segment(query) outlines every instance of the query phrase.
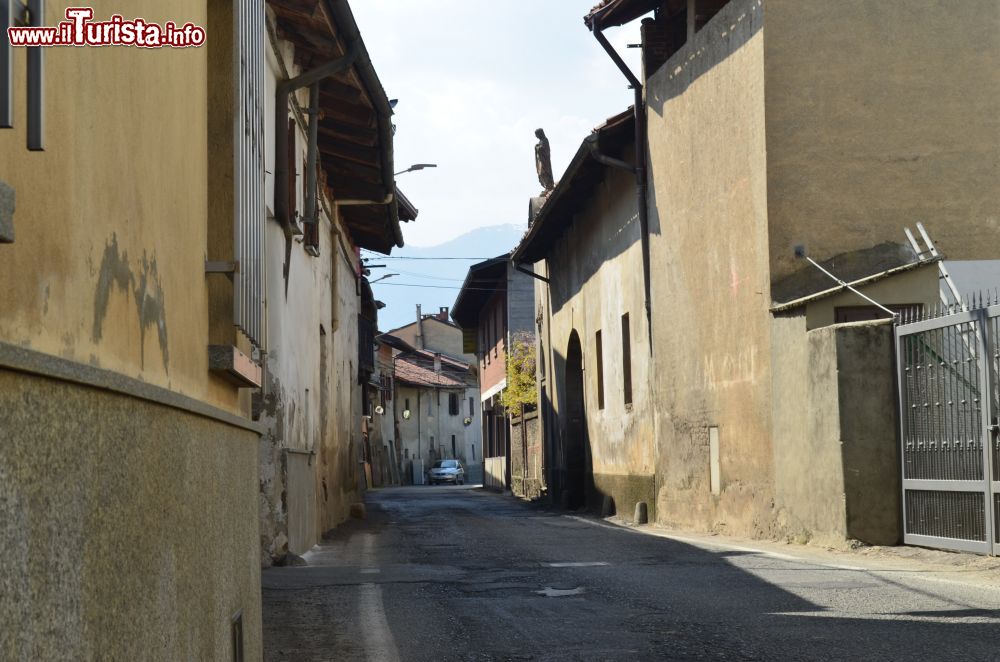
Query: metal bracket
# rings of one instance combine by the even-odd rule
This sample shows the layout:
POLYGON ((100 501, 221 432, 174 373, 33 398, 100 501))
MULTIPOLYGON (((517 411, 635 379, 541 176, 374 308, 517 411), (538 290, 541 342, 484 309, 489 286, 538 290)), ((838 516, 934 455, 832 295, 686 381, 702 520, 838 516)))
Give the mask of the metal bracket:
POLYGON ((231 279, 233 278, 234 274, 240 271, 240 266, 238 261, 205 261, 205 274, 218 273, 224 274, 231 279))
POLYGON ((527 269, 520 264, 512 261, 515 270, 530 276, 535 279, 539 280, 547 284, 552 284, 549 278, 536 274, 534 272, 527 269))

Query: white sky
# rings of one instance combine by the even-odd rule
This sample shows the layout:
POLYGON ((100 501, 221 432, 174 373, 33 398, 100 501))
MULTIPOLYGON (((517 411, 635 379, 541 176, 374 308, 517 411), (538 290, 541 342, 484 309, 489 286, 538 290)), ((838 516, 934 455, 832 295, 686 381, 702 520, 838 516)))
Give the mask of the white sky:
MULTIPOLYGON (((395 164, 398 172, 415 163, 437 163, 439 168, 401 174, 397 183, 420 211, 417 223, 404 224, 404 238, 409 246, 436 245, 476 227, 526 222, 529 197, 540 192, 534 165, 534 129, 543 127, 551 143, 554 174, 557 180, 590 129, 632 104, 632 95, 622 75, 581 21, 596 0, 510 0, 500 3, 487 0, 354 0, 351 5, 372 60, 389 98, 399 98, 396 110, 395 164)), ((639 21, 606 34, 638 75, 638 49, 626 49, 625 44, 639 42, 639 21)))

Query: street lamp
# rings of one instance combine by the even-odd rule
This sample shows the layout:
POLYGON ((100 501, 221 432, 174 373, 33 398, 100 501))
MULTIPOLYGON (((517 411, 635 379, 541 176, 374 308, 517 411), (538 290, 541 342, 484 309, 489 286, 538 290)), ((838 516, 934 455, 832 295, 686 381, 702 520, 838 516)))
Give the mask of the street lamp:
POLYGON ((391 277, 399 275, 399 274, 394 273, 390 273, 382 276, 369 283, 370 285, 391 277))
POLYGON ((394 177, 409 172, 421 170, 428 168, 436 168, 438 164, 422 163, 417 163, 402 171, 395 173, 394 177))

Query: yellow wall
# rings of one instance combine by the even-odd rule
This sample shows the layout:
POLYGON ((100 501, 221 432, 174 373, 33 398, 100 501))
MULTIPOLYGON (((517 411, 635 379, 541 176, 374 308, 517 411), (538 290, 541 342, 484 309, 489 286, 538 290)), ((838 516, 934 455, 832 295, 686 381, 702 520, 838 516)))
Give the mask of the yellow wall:
POLYGON ((769 298, 763 66, 764 51, 763 14, 759 0, 734 0, 648 80, 647 93, 649 133, 652 285, 658 460, 658 520, 676 525, 754 535, 768 534, 772 488, 770 414, 770 334, 767 310, 769 298), (719 427, 721 495, 710 494, 709 427, 719 427))
MULTIPOLYGON (((93 7, 99 20, 118 12, 156 22, 191 22, 208 27, 220 68, 210 77, 209 48, 149 50, 126 47, 51 48, 45 52, 45 152, 25 150, 25 52, 15 51, 16 128, 0 130, 0 179, 16 188, 15 243, 0 247, 0 548, 6 561, 0 573, 0 622, 17 625, 0 627, 0 659, 227 659, 230 654, 230 618, 243 610, 247 660, 260 657, 260 592, 257 516, 257 432, 238 416, 249 396, 208 373, 209 309, 205 263, 208 254, 209 196, 231 210, 232 187, 208 190, 209 163, 232 160, 225 140, 209 140, 209 115, 231 128, 231 110, 208 103, 210 81, 232 85, 231 42, 221 30, 213 34, 205 0, 98 2, 93 7)), ((47 3, 46 24, 57 24, 68 2, 47 3)), ((231 4, 212 1, 213 17, 232 23, 231 4)))
POLYGON ((805 243, 816 260, 885 242, 906 243, 902 228, 921 220, 946 256, 952 259, 983 259, 996 256, 994 247, 983 239, 1000 231, 1000 68, 1000 5, 994 0, 966 0, 950 3, 873 2, 865 0, 765 0, 764 11, 767 34, 765 46, 768 206, 772 278, 775 282, 800 267, 794 262, 793 245, 805 243))
MULTIPOLYGON (((48 49, 45 54, 46 151, 29 153, 25 147, 25 52, 15 52, 15 129, 0 130, 0 178, 16 188, 15 244, 0 246, 0 340, 136 377, 233 411, 238 407, 236 390, 208 375, 208 309, 204 262, 207 254, 208 196, 208 48, 148 50, 124 47, 48 49)), ((94 6, 97 19, 119 12, 157 22, 170 20, 207 25, 205 0, 183 0, 166 4, 149 0, 130 2, 128 7, 100 0, 94 6)), ((61 19, 66 3, 48 3, 46 22, 51 25, 61 19)), ((210 194, 232 198, 228 188, 210 194)))

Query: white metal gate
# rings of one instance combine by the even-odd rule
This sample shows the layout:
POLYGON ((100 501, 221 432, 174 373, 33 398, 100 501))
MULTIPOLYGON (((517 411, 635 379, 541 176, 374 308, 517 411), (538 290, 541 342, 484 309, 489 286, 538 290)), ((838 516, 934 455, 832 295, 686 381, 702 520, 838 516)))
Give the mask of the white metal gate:
POLYGON ((900 407, 904 543, 989 554, 1000 554, 1000 440, 997 423, 1000 410, 1000 357, 1000 305, 985 306, 972 310, 965 309, 936 318, 913 321, 904 320, 895 327, 900 407))

